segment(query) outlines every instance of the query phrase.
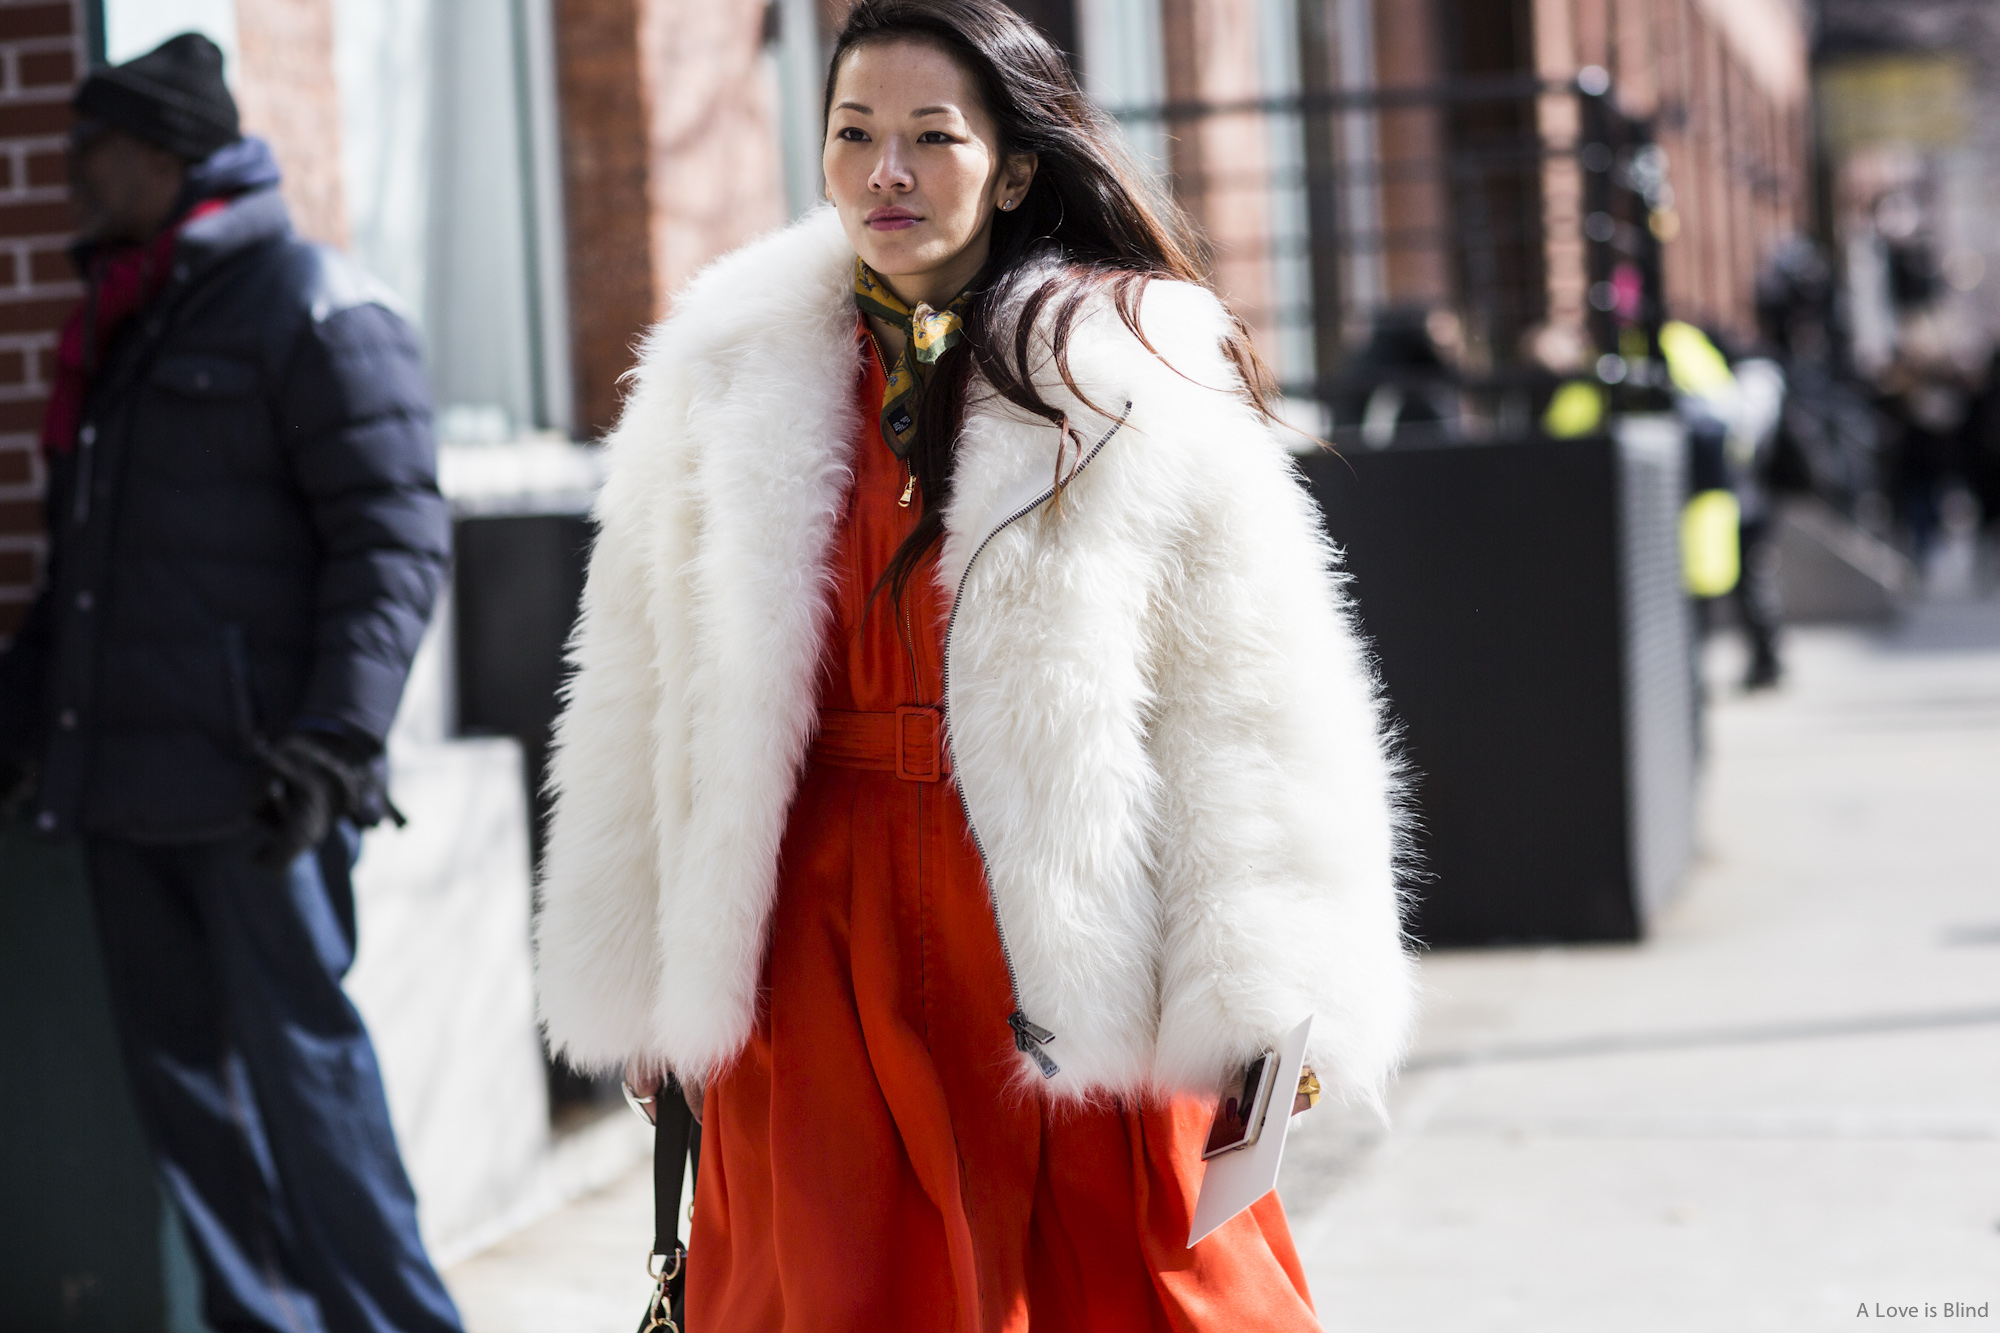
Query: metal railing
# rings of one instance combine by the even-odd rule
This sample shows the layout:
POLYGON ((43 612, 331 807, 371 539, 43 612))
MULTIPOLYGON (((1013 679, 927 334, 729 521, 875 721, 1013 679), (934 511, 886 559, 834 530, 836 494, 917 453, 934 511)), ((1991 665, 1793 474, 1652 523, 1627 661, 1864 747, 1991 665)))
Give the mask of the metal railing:
POLYGON ((1562 375, 1584 372, 1627 397, 1651 386, 1661 312, 1659 243, 1673 216, 1665 162, 1646 125, 1617 112, 1601 70, 1559 82, 1517 75, 1470 78, 1422 86, 1330 90, 1212 103, 1174 102, 1113 110, 1141 157, 1150 158, 1203 237, 1218 286, 1251 328, 1289 397, 1324 403, 1336 437, 1360 430, 1369 398, 1385 384, 1399 384, 1406 399, 1436 399, 1403 420, 1408 429, 1471 433, 1512 428, 1533 419, 1562 375))

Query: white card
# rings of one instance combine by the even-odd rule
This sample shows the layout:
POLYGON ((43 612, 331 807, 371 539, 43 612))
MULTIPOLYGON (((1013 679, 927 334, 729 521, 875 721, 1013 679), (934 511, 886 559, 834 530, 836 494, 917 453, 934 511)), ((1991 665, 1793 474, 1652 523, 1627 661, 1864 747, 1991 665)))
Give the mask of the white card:
POLYGON ((1309 1016, 1277 1046, 1278 1068, 1266 1117, 1258 1139, 1249 1146, 1208 1159, 1187 1243, 1190 1248, 1275 1188, 1313 1018, 1309 1016))

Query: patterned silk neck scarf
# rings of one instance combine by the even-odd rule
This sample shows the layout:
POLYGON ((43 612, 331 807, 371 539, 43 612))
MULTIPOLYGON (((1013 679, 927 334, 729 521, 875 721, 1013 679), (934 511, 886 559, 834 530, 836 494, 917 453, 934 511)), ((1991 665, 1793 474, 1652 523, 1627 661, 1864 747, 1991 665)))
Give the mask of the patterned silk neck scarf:
POLYGON ((970 293, 962 292, 941 312, 922 302, 913 310, 890 290, 888 283, 857 257, 854 284, 855 302, 862 312, 899 327, 905 334, 905 347, 892 365, 885 367, 886 383, 879 419, 882 437, 898 458, 905 458, 915 438, 915 413, 918 401, 936 361, 963 337, 962 315, 970 302, 970 293))

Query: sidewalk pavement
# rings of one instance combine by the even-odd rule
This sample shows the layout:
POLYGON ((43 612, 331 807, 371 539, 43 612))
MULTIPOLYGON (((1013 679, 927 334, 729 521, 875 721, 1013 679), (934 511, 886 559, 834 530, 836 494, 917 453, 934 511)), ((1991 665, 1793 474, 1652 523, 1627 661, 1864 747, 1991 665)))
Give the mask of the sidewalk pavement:
MULTIPOLYGON (((646 1160, 610 1187, 585 1197, 480 1254, 447 1270, 444 1276, 461 1310, 468 1333, 630 1333, 639 1323, 652 1289, 644 1267, 653 1236, 652 1164, 646 1160)), ((630 1114, 621 1106, 615 1114, 630 1114)))
MULTIPOLYGON (((1424 960, 1427 1018, 1385 1128, 1365 1115, 1322 1108, 1298 1123, 1280 1187, 1325 1325, 1356 1333, 1815 1330, 1885 1317, 1889 1306, 1978 1309, 1944 1327, 2000 1327, 2000 818, 2000 603, 1924 607, 1891 635, 1816 629, 1791 635, 1788 684, 1774 695, 1735 695, 1730 645, 1716 648, 1699 860, 1689 884, 1644 945, 1432 953, 1424 960)), ((649 1173, 643 1169, 447 1273, 474 1333, 624 1333, 645 1301, 642 1258, 650 1233, 649 1173)))
POLYGON ((2000 1327, 2000 763, 2000 605, 1924 607, 1890 637, 1826 630, 1792 634, 1788 684, 1773 696, 1732 695, 1735 663, 1711 662, 1714 693, 1697 869, 1646 945, 1440 953, 1426 958, 1427 1016, 1386 1133, 1353 1116, 1332 1116, 1296 1136, 1282 1187, 1323 1319, 1330 1329, 1724 1333, 1853 1327, 1861 1306, 1912 1305, 1985 1304, 1987 1318, 1956 1318, 1945 1327, 2000 1327))

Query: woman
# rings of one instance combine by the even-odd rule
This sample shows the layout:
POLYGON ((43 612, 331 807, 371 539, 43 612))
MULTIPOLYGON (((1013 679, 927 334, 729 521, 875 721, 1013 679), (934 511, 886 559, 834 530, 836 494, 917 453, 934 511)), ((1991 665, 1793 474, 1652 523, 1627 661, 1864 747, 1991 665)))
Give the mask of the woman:
POLYGON ((1276 1196, 1186 1248, 1215 1091, 1308 1014, 1316 1018, 1308 1061, 1336 1094, 1373 1101, 1403 1044, 1412 1002, 1393 871, 1392 786, 1367 661, 1343 617, 1332 557, 1261 400, 1255 356, 1140 188, 1054 49, 997 0, 862 0, 837 40, 828 78, 824 166, 831 208, 719 262, 693 282, 647 345, 612 453, 553 776, 557 792, 538 936, 543 1011, 552 1042, 575 1064, 678 1074, 705 1122, 687 1302, 692 1329, 1309 1329, 1317 1326, 1276 1196))

